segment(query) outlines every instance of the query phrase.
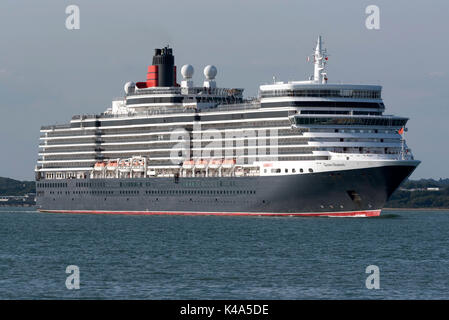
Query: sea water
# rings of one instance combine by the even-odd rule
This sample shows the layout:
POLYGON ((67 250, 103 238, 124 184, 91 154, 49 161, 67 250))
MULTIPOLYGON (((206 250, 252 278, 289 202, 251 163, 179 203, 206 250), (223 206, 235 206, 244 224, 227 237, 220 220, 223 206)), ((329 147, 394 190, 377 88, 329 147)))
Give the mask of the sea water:
POLYGON ((383 211, 380 217, 367 218, 204 216, 148 216, 38 213, 32 208, 4 208, 0 209, 0 299, 449 299, 449 211, 383 211), (67 266, 74 266, 79 272, 79 290, 70 286, 75 275, 67 266), (378 283, 378 289, 366 284, 372 282, 374 275, 378 283), (378 274, 371 273, 369 266, 378 267, 378 274))

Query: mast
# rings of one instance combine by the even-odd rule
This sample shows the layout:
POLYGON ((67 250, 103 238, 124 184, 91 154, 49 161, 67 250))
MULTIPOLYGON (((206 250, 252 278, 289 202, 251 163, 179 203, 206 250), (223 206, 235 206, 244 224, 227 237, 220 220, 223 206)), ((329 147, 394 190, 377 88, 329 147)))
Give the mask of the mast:
POLYGON ((328 78, 327 77, 327 73, 325 69, 328 56, 326 51, 327 50, 322 48, 322 39, 321 34, 318 38, 317 43, 314 54, 313 53, 314 61, 314 72, 313 81, 316 83, 327 83, 328 78))

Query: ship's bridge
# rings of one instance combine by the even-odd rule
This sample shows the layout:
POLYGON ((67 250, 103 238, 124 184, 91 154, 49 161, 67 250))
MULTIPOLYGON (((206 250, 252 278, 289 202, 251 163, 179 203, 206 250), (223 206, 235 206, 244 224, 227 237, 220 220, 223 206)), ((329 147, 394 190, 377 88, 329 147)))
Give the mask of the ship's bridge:
POLYGON ((314 67, 314 74, 306 81, 277 82, 260 86, 260 98, 261 106, 266 108, 277 107, 296 107, 297 111, 302 113, 335 114, 346 114, 349 112, 367 112, 367 115, 380 115, 385 109, 381 95, 382 87, 377 85, 340 84, 336 83, 328 83, 328 78, 326 67, 328 60, 327 50, 323 48, 321 36, 317 39, 317 45, 310 61, 313 61, 314 67))
POLYGON ((260 85, 260 94, 262 98, 277 97, 309 97, 332 98, 336 98, 371 99, 381 99, 381 91, 382 87, 377 85, 365 85, 343 84, 319 84, 308 81, 293 81, 289 82, 278 82, 274 84, 260 85))
POLYGON ((262 107, 283 107, 287 106, 300 107, 338 108, 363 108, 376 109, 382 112, 385 108, 381 97, 381 93, 382 87, 377 85, 365 85, 314 83, 311 81, 299 81, 297 82, 279 82, 272 84, 260 86, 260 98, 262 107))
POLYGON ((297 112, 305 113, 332 114, 346 114, 349 112, 367 112, 367 115, 380 115, 385 109, 381 96, 382 87, 377 85, 365 85, 328 83, 328 75, 326 69, 328 58, 327 51, 323 47, 321 36, 317 39, 317 45, 310 61, 313 61, 314 67, 314 74, 306 81, 277 82, 260 86, 260 95, 261 107, 296 107, 297 112))

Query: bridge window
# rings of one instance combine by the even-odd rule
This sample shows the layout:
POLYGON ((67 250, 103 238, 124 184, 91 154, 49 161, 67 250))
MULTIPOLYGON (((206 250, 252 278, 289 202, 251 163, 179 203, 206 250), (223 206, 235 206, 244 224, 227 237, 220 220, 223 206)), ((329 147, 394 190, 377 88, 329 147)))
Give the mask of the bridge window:
POLYGON ((348 117, 336 117, 332 118, 326 117, 305 117, 295 116, 295 123, 298 125, 351 125, 374 126, 386 126, 401 127, 406 125, 407 119, 403 118, 391 119, 393 118, 370 118, 348 117))

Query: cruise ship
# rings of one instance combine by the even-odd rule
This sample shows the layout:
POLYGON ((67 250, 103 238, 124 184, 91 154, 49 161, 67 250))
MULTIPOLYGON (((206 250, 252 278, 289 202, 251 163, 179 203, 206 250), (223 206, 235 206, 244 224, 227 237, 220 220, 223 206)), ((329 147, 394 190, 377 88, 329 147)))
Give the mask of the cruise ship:
POLYGON ((387 200, 397 188, 414 170, 420 162, 414 158, 404 138, 408 118, 386 114, 382 94, 382 87, 378 85, 342 84, 328 82, 327 66, 328 57, 320 35, 310 59, 314 67, 313 75, 304 81, 274 82, 262 85, 256 98, 244 98, 242 88, 222 88, 217 85, 217 68, 211 64, 204 68, 204 82, 196 87, 193 80, 194 69, 192 65, 184 65, 181 69, 182 80, 178 83, 173 49, 167 46, 156 50, 147 72, 146 81, 125 83, 123 97, 113 100, 111 106, 101 114, 73 116, 69 124, 41 126, 38 160, 35 168, 38 210, 44 212, 114 214, 136 214, 288 216, 350 216, 363 217, 378 216, 387 200))

